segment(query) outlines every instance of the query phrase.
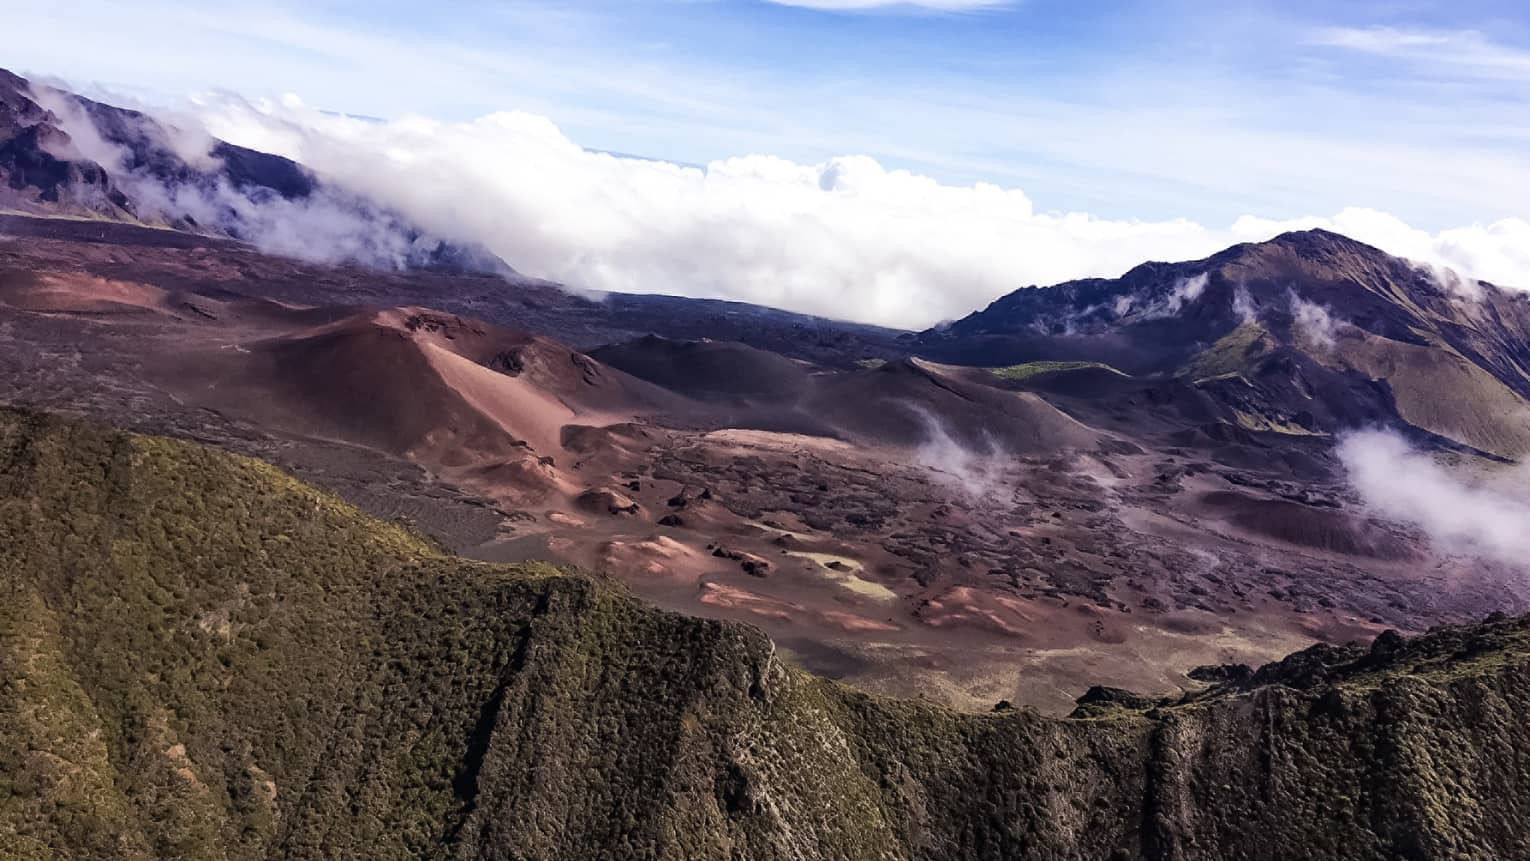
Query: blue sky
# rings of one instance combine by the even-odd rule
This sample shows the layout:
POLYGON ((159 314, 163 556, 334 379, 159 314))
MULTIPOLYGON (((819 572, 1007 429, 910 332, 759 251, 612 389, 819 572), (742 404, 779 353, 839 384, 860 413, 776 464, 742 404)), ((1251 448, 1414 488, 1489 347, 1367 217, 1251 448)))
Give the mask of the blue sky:
POLYGON ((1511 286, 1530 287, 1530 15, 1518 0, 1276 2, 941 0, 888 4, 872 0, 589 0, 585 2, 285 0, 246 3, 95 0, 8 0, 4 23, 15 32, 0 64, 29 75, 53 76, 106 100, 180 109, 217 136, 298 159, 337 184, 374 197, 442 235, 484 243, 522 271, 594 289, 718 296, 904 327, 961 315, 1016 287, 1121 272, 1144 259, 1189 259, 1301 226, 1337 229, 1399 255, 1511 286), (326 112, 381 118, 362 124, 326 112), (611 159, 608 152, 660 160, 611 159))
POLYGON ((661 0, 657 2, 325 2, 245 4, 14 0, 7 16, 27 38, 9 40, 7 66, 162 98, 214 87, 256 96, 292 92, 322 108, 387 117, 414 112, 452 121, 510 108, 543 114, 584 146, 693 163, 762 152, 806 163, 853 152, 959 184, 981 179, 1022 188, 1042 209, 1087 212, 1114 218, 1227 220, 1249 212, 1280 219, 1356 205, 1383 209, 1426 229, 1514 215, 1521 196, 1505 186, 1530 177, 1530 17, 1519 2, 1102 2, 929 0, 928 5, 802 0, 794 5, 740 0, 661 0))

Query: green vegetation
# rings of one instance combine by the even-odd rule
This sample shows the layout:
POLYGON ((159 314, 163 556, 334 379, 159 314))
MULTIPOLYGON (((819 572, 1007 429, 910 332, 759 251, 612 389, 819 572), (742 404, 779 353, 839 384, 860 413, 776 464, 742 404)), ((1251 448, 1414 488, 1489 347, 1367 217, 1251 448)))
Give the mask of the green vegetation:
POLYGON ((1019 381, 1041 374, 1093 368, 1100 369, 1126 376, 1123 372, 1107 364, 1089 361, 1036 361, 1004 367, 988 368, 989 372, 1000 379, 1019 381))
POLYGON ((1429 346, 1412 345, 1377 337, 1369 337, 1348 343, 1341 360, 1361 373, 1388 381, 1400 416, 1415 426, 1513 460, 1530 452, 1530 424, 1525 419, 1530 406, 1503 382, 1444 343, 1429 346))
POLYGON ((1195 380, 1204 380, 1239 374, 1250 366, 1253 361, 1271 349, 1271 342, 1267 331, 1257 323, 1245 323, 1225 335, 1208 348, 1195 356, 1181 372, 1195 380))
POLYGON ((1313 436, 1322 434, 1304 427, 1286 419, 1261 415, 1234 409, 1235 418, 1238 425, 1248 430, 1273 432, 1296 436, 1313 436))
POLYGON ((1262 670, 1253 681, 1170 702, 1117 704, 1077 719, 1047 719, 1025 710, 978 716, 868 696, 787 666, 757 630, 648 609, 615 585, 544 566, 495 566, 446 557, 404 530, 373 520, 264 464, 181 442, 135 436, 45 416, 0 411, 0 858, 109 859, 1123 858, 1523 858, 1530 844, 1529 624, 1506 620, 1358 650, 1308 650, 1262 670))

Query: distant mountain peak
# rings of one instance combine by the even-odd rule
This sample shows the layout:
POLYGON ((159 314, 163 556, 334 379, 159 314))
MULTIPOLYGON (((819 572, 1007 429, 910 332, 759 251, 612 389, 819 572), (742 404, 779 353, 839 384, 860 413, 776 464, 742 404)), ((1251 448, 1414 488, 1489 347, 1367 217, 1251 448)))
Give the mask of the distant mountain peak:
POLYGON ((1530 409, 1530 304, 1519 294, 1479 282, 1453 282, 1436 272, 1339 233, 1316 229, 1284 233, 1264 242, 1239 244, 1200 260, 1175 263, 1144 263, 1116 279, 1092 278, 1014 291, 967 318, 918 336, 919 353, 941 361, 999 367, 1039 361, 1096 361, 1139 375, 1178 377, 1214 392, 1244 416, 1278 427, 1303 426, 1339 433, 1357 416, 1383 416, 1495 455, 1514 457, 1530 451, 1530 433, 1517 416, 1530 409), (1473 392, 1455 402, 1446 392, 1473 392))
POLYGON ((1284 232, 1263 243, 1254 243, 1262 245, 1281 245, 1303 250, 1335 247, 1387 256, 1385 252, 1380 249, 1340 233, 1322 228, 1312 228, 1284 232))
POLYGON ((1177 262, 1144 262, 1117 278, 1083 278, 1049 286, 1017 289, 965 318, 925 333, 926 340, 977 335, 994 336, 1023 332, 1061 336, 1097 335, 1147 322, 1170 327, 1173 319, 1189 320, 1227 331, 1260 309, 1289 304, 1291 294, 1307 299, 1309 292, 1323 293, 1326 301, 1344 301, 1349 293, 1360 302, 1366 292, 1398 298, 1395 293, 1439 294, 1440 286, 1432 276, 1411 262, 1393 256, 1373 246, 1332 231, 1315 229, 1285 232, 1264 242, 1237 244, 1200 260, 1177 262))

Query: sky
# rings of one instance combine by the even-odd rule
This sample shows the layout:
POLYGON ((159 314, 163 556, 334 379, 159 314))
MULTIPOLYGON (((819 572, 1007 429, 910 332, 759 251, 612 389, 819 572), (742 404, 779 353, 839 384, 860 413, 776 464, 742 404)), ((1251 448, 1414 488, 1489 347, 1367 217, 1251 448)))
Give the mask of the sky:
POLYGON ((519 269, 593 288, 717 295, 908 327, 959 315, 1016 287, 1086 275, 1114 275, 1141 259, 1196 256, 1289 226, 1333 226, 1399 253, 1530 286, 1530 12, 1513 0, 1292 2, 981 0, 655 0, 651 2, 214 2, 9 0, 6 27, 27 37, 9 40, 1 66, 125 101, 171 107, 234 142, 282 152, 338 176, 435 227, 486 243, 519 269), (442 187, 411 190, 421 176, 442 187))

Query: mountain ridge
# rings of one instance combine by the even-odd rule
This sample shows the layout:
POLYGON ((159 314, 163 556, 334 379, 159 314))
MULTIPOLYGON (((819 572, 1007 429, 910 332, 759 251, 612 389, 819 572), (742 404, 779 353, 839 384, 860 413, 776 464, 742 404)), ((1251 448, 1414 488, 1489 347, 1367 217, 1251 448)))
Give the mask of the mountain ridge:
POLYGON ((42 414, 0 413, 0 525, 7 597, 0 619, 6 707, 0 708, 0 760, 9 776, 0 795, 0 848, 34 858, 581 857, 797 858, 1092 857, 1136 859, 1432 857, 1446 851, 1507 857, 1525 840, 1526 771, 1517 765, 1523 726, 1506 716, 1530 706, 1530 628, 1522 618, 1442 630, 1409 642, 1388 634, 1368 648, 1315 648, 1184 700, 1086 695, 1087 714, 1058 720, 1023 710, 978 716, 860 694, 789 668, 757 630, 648 610, 608 584, 542 567, 507 568, 447 559, 398 528, 376 522, 256 461, 42 414))
POLYGON ((1376 424, 1407 426, 1508 460, 1530 453, 1530 427, 1516 416, 1530 412, 1530 294, 1432 271, 1337 233, 1315 230, 1287 233, 1266 242, 1240 244, 1198 261, 1141 264, 1117 279, 1088 279, 1014 291, 964 319, 914 336, 915 349, 934 358, 964 364, 1006 365, 1045 360, 1086 360, 1106 363, 1138 376, 1182 378, 1237 412, 1246 427, 1332 435, 1376 424))

